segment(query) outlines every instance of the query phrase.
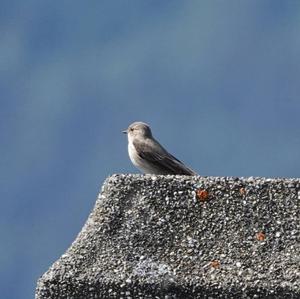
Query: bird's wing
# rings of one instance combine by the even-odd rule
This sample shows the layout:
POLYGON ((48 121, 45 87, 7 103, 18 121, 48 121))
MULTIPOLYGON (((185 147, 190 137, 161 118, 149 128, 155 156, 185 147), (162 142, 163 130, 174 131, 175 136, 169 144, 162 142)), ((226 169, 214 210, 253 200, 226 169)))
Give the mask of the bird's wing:
POLYGON ((138 155, 143 159, 144 159, 155 165, 157 167, 163 169, 166 174, 170 174, 193 175, 198 175, 194 171, 187 167, 179 160, 170 154, 156 141, 150 140, 148 138, 147 142, 133 142, 138 155))

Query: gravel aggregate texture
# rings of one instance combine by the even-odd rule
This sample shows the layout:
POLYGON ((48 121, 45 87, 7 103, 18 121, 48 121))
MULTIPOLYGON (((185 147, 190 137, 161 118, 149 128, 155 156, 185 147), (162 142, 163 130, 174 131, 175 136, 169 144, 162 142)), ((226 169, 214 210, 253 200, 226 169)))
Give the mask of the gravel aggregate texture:
POLYGON ((82 230, 67 252, 60 257, 38 281, 36 291, 36 299, 47 298, 64 298, 73 299, 86 298, 214 298, 300 298, 300 244, 299 240, 300 222, 300 179, 286 179, 218 177, 180 176, 130 175, 117 174, 108 177, 104 183, 94 208, 82 230))

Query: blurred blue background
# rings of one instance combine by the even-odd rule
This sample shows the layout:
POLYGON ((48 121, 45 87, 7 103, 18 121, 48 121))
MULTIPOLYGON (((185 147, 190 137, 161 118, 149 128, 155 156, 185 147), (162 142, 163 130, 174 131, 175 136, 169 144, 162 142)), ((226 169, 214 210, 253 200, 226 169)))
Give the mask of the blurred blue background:
POLYGON ((155 136, 170 152, 203 175, 230 176, 300 177, 300 151, 300 1, 263 0, 199 1, 50 1, 1 1, 0 18, 0 76, 1 196, 1 279, 1 298, 33 298, 37 279, 61 256, 75 238, 88 217, 104 179, 112 173, 138 173, 128 159, 126 136, 120 133, 133 121, 140 120, 150 124, 155 136))

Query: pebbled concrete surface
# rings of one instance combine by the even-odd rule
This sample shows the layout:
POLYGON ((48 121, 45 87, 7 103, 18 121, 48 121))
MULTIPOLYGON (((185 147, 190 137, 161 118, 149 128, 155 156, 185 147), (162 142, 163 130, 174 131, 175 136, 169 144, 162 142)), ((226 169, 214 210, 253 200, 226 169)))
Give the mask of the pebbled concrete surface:
POLYGON ((36 299, 47 298, 203 298, 300 298, 300 244, 299 240, 300 222, 299 210, 300 204, 300 179, 232 178, 224 177, 155 176, 151 175, 113 175, 106 180, 93 210, 81 232, 68 250, 38 281, 36 292, 36 299))

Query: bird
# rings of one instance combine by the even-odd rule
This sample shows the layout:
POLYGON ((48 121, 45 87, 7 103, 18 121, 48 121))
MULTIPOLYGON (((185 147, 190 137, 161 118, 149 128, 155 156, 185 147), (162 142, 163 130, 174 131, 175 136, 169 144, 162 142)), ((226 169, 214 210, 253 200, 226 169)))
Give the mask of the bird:
POLYGON ((190 168, 186 166, 179 160, 172 155, 153 137, 150 126, 143 122, 138 121, 131 124, 129 126, 123 133, 127 134, 128 140, 128 153, 131 161, 139 170, 145 174, 168 175, 168 174, 175 175, 187 175, 194 176, 198 175, 195 171, 190 168))

